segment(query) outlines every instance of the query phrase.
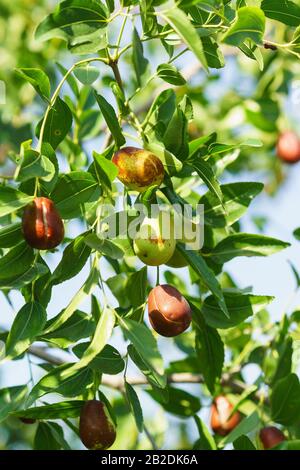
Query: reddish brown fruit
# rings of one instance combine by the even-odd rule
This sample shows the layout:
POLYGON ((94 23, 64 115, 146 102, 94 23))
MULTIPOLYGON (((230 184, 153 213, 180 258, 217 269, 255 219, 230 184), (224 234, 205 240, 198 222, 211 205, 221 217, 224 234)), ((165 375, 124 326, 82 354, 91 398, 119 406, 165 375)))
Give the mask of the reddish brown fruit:
POLYGON ((36 419, 28 418, 19 418, 22 423, 27 424, 34 424, 36 421, 36 419))
POLYGON ((144 192, 150 187, 155 185, 159 186, 162 182, 164 178, 164 168, 160 159, 149 151, 133 147, 126 147, 116 152, 112 160, 119 170, 118 177, 123 184, 130 189, 140 192, 144 192))
POLYGON ((279 136, 276 149, 279 158, 286 163, 292 164, 298 162, 300 159, 300 140, 298 136, 292 131, 286 131, 279 136))
POLYGON ((283 433, 277 428, 273 426, 269 426, 262 429, 261 430, 259 436, 265 450, 270 449, 276 446, 282 442, 286 440, 286 439, 283 433))
POLYGON ((192 315, 191 309, 187 301, 180 293, 177 289, 169 285, 159 285, 154 288, 151 291, 148 298, 148 311, 150 323, 155 331, 161 335, 167 337, 173 337, 179 335, 187 329, 191 323, 192 315))
POLYGON ((61 243, 64 237, 64 226, 60 215, 56 209, 52 200, 43 197, 36 198, 25 208, 22 221, 22 228, 24 237, 29 245, 34 248, 42 250, 53 249, 61 243))
POLYGON ((80 438, 85 447, 92 450, 105 450, 112 446, 116 438, 116 433, 114 424, 104 403, 97 400, 90 400, 85 403, 81 411, 80 420, 80 438))
POLYGON ((215 398, 211 408, 211 427, 213 431, 217 434, 221 436, 225 436, 228 434, 239 424, 241 417, 239 412, 235 412, 230 418, 231 413, 233 409, 233 406, 225 396, 219 396, 215 398))

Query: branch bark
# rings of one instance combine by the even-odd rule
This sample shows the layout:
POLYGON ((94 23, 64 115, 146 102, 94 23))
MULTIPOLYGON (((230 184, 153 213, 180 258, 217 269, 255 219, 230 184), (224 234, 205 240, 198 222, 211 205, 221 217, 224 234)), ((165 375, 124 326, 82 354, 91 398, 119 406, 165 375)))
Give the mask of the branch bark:
MULTIPOLYGON (((204 379, 201 374, 185 373, 176 373, 168 375, 168 384, 204 384, 204 379)), ((61 358, 59 358, 51 353, 45 348, 36 346, 32 346, 28 349, 28 353, 38 358, 55 365, 62 365, 67 363, 61 358)), ((248 386, 241 381, 233 378, 233 374, 227 373, 223 373, 221 380, 221 385, 228 387, 234 392, 240 394, 247 390, 248 386)), ((102 378, 102 385, 116 390, 123 391, 124 387, 124 381, 123 377, 107 375, 104 374, 102 378)), ((126 381, 133 386, 139 386, 148 385, 148 382, 145 377, 141 376, 127 377, 126 381)), ((256 401, 260 401, 262 397, 261 393, 258 390, 254 395, 256 401)), ((268 403, 267 399, 264 403, 268 403)))

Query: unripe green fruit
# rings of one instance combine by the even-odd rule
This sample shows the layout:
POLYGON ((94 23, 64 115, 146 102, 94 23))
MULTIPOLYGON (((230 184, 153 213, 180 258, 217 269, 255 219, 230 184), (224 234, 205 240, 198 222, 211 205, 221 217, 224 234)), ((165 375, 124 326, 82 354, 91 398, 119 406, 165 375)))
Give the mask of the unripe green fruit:
POLYGON ((84 405, 81 411, 80 420, 80 438, 85 447, 92 450, 105 450, 112 446, 116 438, 115 426, 110 416, 105 404, 97 400, 88 400, 84 405))
POLYGON ((166 264, 166 265, 171 267, 174 268, 182 268, 188 266, 188 263, 184 257, 179 251, 178 249, 175 249, 173 256, 172 256, 166 264))
POLYGON ((136 236, 135 235, 133 246, 135 254, 147 265, 152 266, 158 266, 167 263, 174 253, 176 246, 176 242, 174 236, 174 228, 172 220, 169 215, 165 218, 169 221, 169 231, 165 225, 163 231, 163 222, 164 218, 161 212, 157 218, 151 218, 145 217, 136 236), (164 237, 164 232, 166 229, 167 237, 164 237))
POLYGON ((149 151, 133 147, 125 147, 114 154, 112 161, 117 167, 119 171, 118 176, 119 180, 129 189, 137 191, 141 193, 145 191, 152 186, 159 186, 162 182, 164 178, 164 168, 160 159, 155 155, 149 151))

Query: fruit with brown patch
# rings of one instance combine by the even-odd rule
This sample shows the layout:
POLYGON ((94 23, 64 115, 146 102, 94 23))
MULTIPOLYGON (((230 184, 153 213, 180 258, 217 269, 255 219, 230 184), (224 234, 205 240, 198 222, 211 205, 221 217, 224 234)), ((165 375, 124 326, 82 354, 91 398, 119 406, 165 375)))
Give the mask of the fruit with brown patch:
POLYGON ((286 131, 279 135, 276 148, 277 155, 280 159, 286 163, 291 164, 297 163, 300 159, 300 140, 296 133, 292 131, 286 131))
POLYGON ((150 151, 133 147, 125 147, 116 152, 111 161, 118 167, 118 178, 128 189, 137 191, 141 193, 145 191, 152 186, 159 186, 162 182, 164 178, 164 168, 160 159, 150 151))
POLYGON ((176 247, 176 242, 174 232, 174 226, 172 217, 168 212, 160 211, 157 217, 145 217, 141 224, 139 229, 134 238, 133 246, 135 254, 147 265, 152 266, 158 266, 167 263, 173 255, 176 247))
POLYGON ((259 434, 260 438, 260 439, 265 450, 270 449, 276 446, 282 442, 286 440, 286 439, 282 431, 277 428, 273 426, 269 426, 262 429, 261 430, 259 434))
POLYGON ((229 434, 240 422, 241 416, 239 412, 235 412, 232 416, 230 416, 234 407, 229 401, 227 397, 220 395, 214 399, 213 403, 211 407, 211 417, 210 421, 212 430, 217 434, 221 436, 225 436, 229 434))
POLYGON ((112 446, 116 438, 116 433, 115 426, 110 416, 106 406, 103 402, 96 400, 88 400, 83 406, 81 412, 79 430, 80 438, 85 447, 92 450, 105 450, 112 446))
POLYGON ((148 299, 148 313, 150 322, 154 330, 161 335, 167 337, 174 337, 185 331, 190 325, 192 318, 192 314, 190 306, 187 301, 175 287, 165 284, 167 285, 159 285, 153 288, 150 293, 148 299))
POLYGON ((52 200, 44 197, 37 197, 25 208, 22 221, 22 229, 24 237, 28 244, 32 247, 41 250, 53 249, 61 243, 64 237, 64 226, 61 218, 52 200))

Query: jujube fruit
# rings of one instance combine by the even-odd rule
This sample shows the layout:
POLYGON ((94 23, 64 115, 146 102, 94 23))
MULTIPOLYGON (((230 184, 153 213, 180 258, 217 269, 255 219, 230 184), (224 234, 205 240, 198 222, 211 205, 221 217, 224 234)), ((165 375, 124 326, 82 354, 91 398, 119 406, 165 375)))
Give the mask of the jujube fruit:
POLYGON ((36 422, 36 419, 30 418, 26 418, 20 417, 19 420, 23 423, 28 425, 33 424, 36 422))
POLYGON ((214 399, 213 403, 211 407, 211 417, 210 421, 212 430, 217 434, 221 436, 225 436, 228 434, 239 424, 241 417, 240 413, 238 411, 234 413, 230 416, 234 407, 225 396, 220 395, 214 399))
POLYGON ((22 221, 22 229, 24 237, 27 242, 31 247, 42 250, 53 249, 61 243, 64 237, 64 226, 61 217, 52 200, 44 197, 37 197, 25 208, 22 221))
POLYGON ((103 402, 96 400, 90 400, 85 402, 81 411, 79 428, 80 438, 85 447, 92 450, 105 450, 112 446, 116 438, 116 433, 115 426, 110 416, 106 406, 103 402))
POLYGON ((167 285, 159 285, 153 288, 150 293, 148 299, 148 313, 150 322, 154 330, 161 335, 167 337, 174 337, 185 331, 190 325, 192 318, 192 314, 190 306, 187 301, 175 287, 165 284, 167 285))
POLYGON ((189 264, 188 263, 185 258, 178 249, 175 249, 175 250, 172 256, 166 264, 168 266, 175 268, 180 268, 185 267, 189 264))
POLYGON ((152 186, 159 186, 162 182, 164 178, 164 168, 160 159, 155 155, 149 151, 133 147, 125 147, 116 152, 111 161, 118 167, 118 179, 129 189, 141 192, 145 191, 152 186))
POLYGON ((287 439, 285 437, 281 430, 273 426, 269 426, 262 429, 261 430, 259 436, 265 450, 270 449, 276 446, 287 439))
POLYGON ((300 159, 300 140, 296 133, 292 131, 286 131, 279 135, 277 143, 276 151, 279 158, 283 161, 290 164, 297 163, 300 159))
POLYGON ((140 228, 134 238, 133 246, 135 254, 147 265, 152 266, 158 266, 167 263, 174 253, 176 246, 176 241, 174 235, 174 227, 172 217, 167 213, 163 214, 161 211, 158 216, 153 218, 145 217, 141 224, 140 228), (164 220, 164 214, 166 217, 164 220))

